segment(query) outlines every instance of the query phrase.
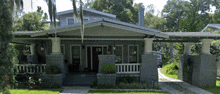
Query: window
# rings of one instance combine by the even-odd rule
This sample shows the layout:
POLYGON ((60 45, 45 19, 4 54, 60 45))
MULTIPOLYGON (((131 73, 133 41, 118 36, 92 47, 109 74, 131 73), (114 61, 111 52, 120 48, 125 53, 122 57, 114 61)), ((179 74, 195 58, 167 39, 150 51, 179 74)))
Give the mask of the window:
POLYGON ((73 25, 74 24, 74 20, 75 19, 71 18, 66 19, 68 20, 68 25, 73 25))
POLYGON ((65 54, 65 48, 63 47, 65 47, 63 43, 60 47, 61 52, 64 56, 65 54))
POLYGON ((115 46, 115 48, 114 53, 116 57, 115 60, 116 63, 122 63, 122 58, 123 60, 122 56, 123 52, 122 54, 122 46, 115 46))
POLYGON ((82 21, 87 22, 88 22, 88 18, 86 18, 82 21))
POLYGON ((137 46, 129 46, 129 63, 137 63, 137 59, 138 57, 137 58, 138 52, 137 54, 138 50, 137 52, 137 46))

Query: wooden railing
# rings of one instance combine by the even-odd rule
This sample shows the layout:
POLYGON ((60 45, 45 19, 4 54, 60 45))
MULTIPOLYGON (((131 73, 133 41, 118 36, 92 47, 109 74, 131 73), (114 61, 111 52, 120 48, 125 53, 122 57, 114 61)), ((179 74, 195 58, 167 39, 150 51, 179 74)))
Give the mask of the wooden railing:
POLYGON ((122 64, 115 64, 116 69, 116 73, 140 73, 140 69, 139 69, 141 64, 139 63, 134 63, 136 64, 130 63, 126 63, 122 64))
POLYGON ((32 74, 37 73, 44 73, 45 71, 46 64, 16 64, 16 69, 17 73, 28 73, 32 74))

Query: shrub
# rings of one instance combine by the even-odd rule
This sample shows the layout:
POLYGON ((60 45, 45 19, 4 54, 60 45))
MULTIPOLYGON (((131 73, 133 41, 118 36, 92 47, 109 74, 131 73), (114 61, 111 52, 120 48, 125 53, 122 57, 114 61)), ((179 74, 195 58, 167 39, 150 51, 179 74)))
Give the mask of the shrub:
POLYGON ((106 74, 116 73, 116 69, 114 65, 115 64, 108 63, 106 64, 104 64, 101 66, 102 70, 103 73, 106 74))
POLYGON ((46 66, 45 72, 47 73, 45 74, 60 74, 61 72, 61 70, 59 66, 57 65, 50 65, 46 66))
POLYGON ((93 88, 102 89, 115 89, 116 87, 116 85, 110 84, 99 84, 95 87, 93 88))
POLYGON ((119 83, 117 86, 117 88, 124 89, 160 89, 160 86, 159 85, 151 86, 149 84, 145 83, 142 84, 138 83, 129 83, 131 84, 127 83, 119 83))
POLYGON ((97 86, 98 84, 97 80, 93 80, 95 81, 91 82, 90 87, 92 88, 97 86))
POLYGON ((122 76, 124 77, 118 77, 117 84, 122 83, 138 83, 138 79, 137 78, 133 76, 132 77, 128 77, 122 76))
POLYGON ((166 65, 164 68, 166 69, 166 73, 169 74, 173 75, 177 75, 178 71, 178 67, 179 63, 173 63, 166 65))
POLYGON ((41 89, 57 89, 62 87, 58 84, 53 84, 49 85, 41 86, 41 89))

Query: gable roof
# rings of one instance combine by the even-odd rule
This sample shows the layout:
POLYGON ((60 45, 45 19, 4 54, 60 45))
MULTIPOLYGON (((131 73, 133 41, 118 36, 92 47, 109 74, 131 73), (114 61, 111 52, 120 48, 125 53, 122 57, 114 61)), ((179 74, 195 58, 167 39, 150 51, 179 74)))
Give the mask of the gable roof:
MULTIPOLYGON (((92 12, 98 14, 110 17, 115 18, 116 18, 116 15, 103 12, 91 9, 85 8, 82 9, 85 11, 92 12)), ((69 10, 60 12, 57 13, 57 17, 58 16, 65 14, 73 13, 73 9, 69 10)), ((78 7, 77 11, 81 10, 79 8, 78 7)))
POLYGON ((211 27, 215 28, 220 29, 220 24, 209 24, 200 32, 203 32, 207 27, 211 27))
MULTIPOLYGON (((162 38, 168 38, 170 37, 166 34, 161 33, 159 30, 149 28, 145 27, 132 24, 124 22, 113 20, 105 18, 101 19, 100 19, 92 21, 86 22, 84 25, 85 28, 89 27, 98 26, 102 26, 100 25, 107 26, 115 28, 127 30, 135 32, 149 35, 162 38)), ((40 36, 42 36, 48 34, 59 33, 65 32, 69 30, 73 30, 80 29, 81 27, 79 22, 78 24, 76 24, 69 26, 64 26, 56 28, 56 30, 54 29, 47 30, 35 32, 34 33, 30 33, 29 31, 25 32, 27 33, 26 35, 31 35, 31 37, 40 36)), ((22 35, 23 33, 24 35, 25 31, 22 32, 22 34, 19 33, 19 31, 15 32, 12 33, 15 35, 22 35)))

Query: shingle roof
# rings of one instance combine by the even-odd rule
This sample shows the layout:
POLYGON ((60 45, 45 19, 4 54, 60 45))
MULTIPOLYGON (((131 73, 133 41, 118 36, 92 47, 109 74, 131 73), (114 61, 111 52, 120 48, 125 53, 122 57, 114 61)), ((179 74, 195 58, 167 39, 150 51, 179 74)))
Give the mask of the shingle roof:
POLYGON ((168 35, 171 37, 171 36, 176 37, 220 37, 220 34, 218 34, 210 32, 161 32, 168 35))
MULTIPOLYGON (((114 18, 116 18, 116 15, 103 12, 91 9, 85 8, 82 9, 85 11, 87 11, 95 13, 106 16, 114 18)), ((73 9, 69 10, 60 12, 57 13, 57 16, 65 14, 72 13, 73 11, 73 9)), ((79 11, 79 8, 76 10, 79 11)))

